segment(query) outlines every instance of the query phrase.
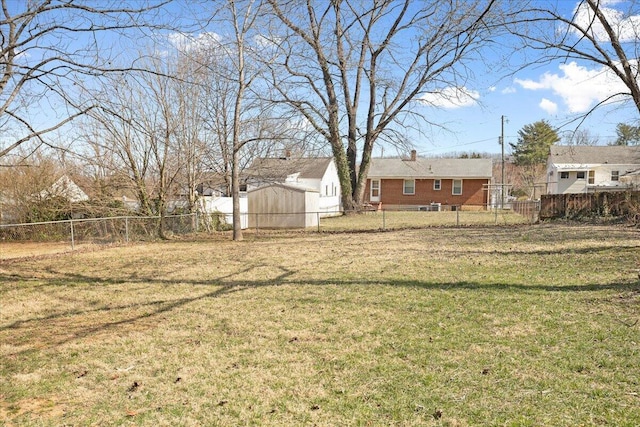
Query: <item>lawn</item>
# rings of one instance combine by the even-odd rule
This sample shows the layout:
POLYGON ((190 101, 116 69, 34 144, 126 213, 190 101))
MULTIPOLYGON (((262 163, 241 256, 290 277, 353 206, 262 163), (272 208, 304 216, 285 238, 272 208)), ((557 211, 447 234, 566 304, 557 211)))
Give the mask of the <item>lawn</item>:
POLYGON ((571 426, 582 425, 638 426, 640 421, 640 234, 637 228, 609 226, 576 226, 546 224, 493 227, 435 228, 359 233, 248 234, 244 243, 225 239, 173 240, 0 261, 0 423, 8 426, 109 425, 283 425, 571 426))

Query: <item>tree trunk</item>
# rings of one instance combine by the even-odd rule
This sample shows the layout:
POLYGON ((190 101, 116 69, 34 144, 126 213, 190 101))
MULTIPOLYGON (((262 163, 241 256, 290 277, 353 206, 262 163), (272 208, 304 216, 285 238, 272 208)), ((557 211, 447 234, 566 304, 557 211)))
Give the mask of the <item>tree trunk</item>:
POLYGON ((232 167, 232 194, 233 216, 233 241, 242 241, 243 239, 240 206, 239 159, 239 154, 237 150, 234 149, 232 167))

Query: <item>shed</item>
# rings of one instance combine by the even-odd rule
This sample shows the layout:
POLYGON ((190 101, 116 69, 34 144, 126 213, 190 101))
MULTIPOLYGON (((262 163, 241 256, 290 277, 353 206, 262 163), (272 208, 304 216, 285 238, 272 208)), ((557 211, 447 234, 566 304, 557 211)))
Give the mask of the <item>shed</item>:
POLYGON ((281 184, 271 184, 248 191, 249 228, 301 228, 314 227, 318 226, 320 193, 316 190, 281 184))

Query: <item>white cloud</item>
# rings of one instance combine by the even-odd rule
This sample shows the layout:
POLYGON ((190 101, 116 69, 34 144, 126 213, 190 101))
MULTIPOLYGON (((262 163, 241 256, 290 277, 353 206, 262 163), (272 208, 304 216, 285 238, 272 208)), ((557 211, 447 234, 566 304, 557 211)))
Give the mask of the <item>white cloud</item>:
POLYGON ((488 92, 492 93, 496 91, 497 88, 494 86, 492 86, 488 88, 488 92))
MULTIPOLYGON (((640 31, 640 15, 624 16, 623 12, 607 6, 611 6, 622 2, 617 0, 606 0, 600 2, 600 10, 605 16, 608 22, 617 33, 621 42, 635 42, 638 38, 638 34, 640 31)), ((592 11, 586 2, 581 2, 575 11, 574 23, 583 28, 590 28, 590 33, 594 35, 597 40, 602 41, 610 40, 604 28, 594 16, 592 11)), ((577 31, 572 30, 575 34, 577 31)))
POLYGON ((439 91, 426 94, 420 100, 432 106, 448 109, 454 109, 476 105, 481 93, 477 91, 471 90, 465 87, 448 87, 439 91))
POLYGON ((512 86, 508 86, 510 87, 507 87, 502 90, 501 91, 502 94, 512 94, 517 92, 516 88, 512 86))
POLYGON ((180 51, 187 52, 194 50, 206 49, 212 46, 220 46, 221 37, 216 33, 210 32, 206 32, 195 36, 188 35, 181 33, 173 33, 168 35, 169 42, 180 51))
POLYGON ((558 110, 558 107, 556 103, 545 98, 543 98, 539 104, 539 107, 551 115, 556 114, 558 110))
MULTIPOLYGON (((515 83, 528 90, 551 90, 553 94, 560 96, 570 113, 583 113, 589 110, 594 104, 602 101, 615 94, 628 91, 622 82, 607 68, 602 67, 595 69, 591 69, 579 65, 575 62, 558 66, 561 73, 554 73, 546 72, 536 80, 526 79, 514 79, 515 83)), ((637 67, 637 61, 632 66, 637 67)))

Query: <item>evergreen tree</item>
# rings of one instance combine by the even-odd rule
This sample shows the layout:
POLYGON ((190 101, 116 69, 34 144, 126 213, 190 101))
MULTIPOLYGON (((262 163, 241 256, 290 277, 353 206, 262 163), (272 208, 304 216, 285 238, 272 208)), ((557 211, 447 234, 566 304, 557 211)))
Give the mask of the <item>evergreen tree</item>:
POLYGON ((510 143, 513 153, 514 163, 519 166, 528 166, 546 163, 549 152, 549 148, 560 139, 555 129, 552 128, 548 122, 543 120, 524 126, 518 133, 518 141, 516 144, 510 143))
POLYGON ((640 126, 634 126, 628 125, 624 123, 618 123, 616 128, 617 138, 615 142, 611 145, 629 146, 630 145, 640 145, 640 126))

